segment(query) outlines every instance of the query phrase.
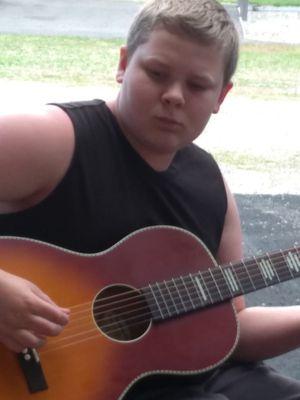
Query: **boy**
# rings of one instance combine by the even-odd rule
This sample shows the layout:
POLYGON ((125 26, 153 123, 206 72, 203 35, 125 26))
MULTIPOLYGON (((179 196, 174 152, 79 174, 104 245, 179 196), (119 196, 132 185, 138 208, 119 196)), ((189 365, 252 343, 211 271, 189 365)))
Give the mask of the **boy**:
MULTIPOLYGON (((171 225, 185 228, 201 238, 220 264, 242 259, 242 235, 235 201, 212 157, 191 143, 202 132, 212 113, 217 113, 232 84, 231 79, 236 66, 238 49, 238 36, 225 9, 213 0, 154 0, 146 4, 136 18, 129 33, 127 46, 121 48, 117 77, 121 87, 116 99, 106 104, 99 101, 48 106, 32 114, 2 116, 0 120, 0 186, 1 234, 31 237, 82 252, 96 252, 106 249, 131 232, 149 225, 171 225)), ((132 398, 147 399, 266 399, 300 398, 300 384, 291 380, 285 380, 263 365, 254 362, 291 350, 300 344, 300 311, 299 307, 281 308, 245 308, 243 298, 234 301, 240 324, 240 339, 231 363, 201 378, 193 384, 174 384, 163 380, 158 387, 140 386, 132 398)), ((58 306, 44 293, 32 283, 7 273, 4 265, 0 275, 0 341, 11 350, 19 352, 26 347, 41 347, 47 337, 58 335, 69 321, 69 311, 58 306)))

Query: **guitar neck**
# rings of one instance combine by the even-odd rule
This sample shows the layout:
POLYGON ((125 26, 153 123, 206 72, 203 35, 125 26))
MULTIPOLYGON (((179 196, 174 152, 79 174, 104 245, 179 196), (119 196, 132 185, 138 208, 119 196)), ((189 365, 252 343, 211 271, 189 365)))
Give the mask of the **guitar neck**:
POLYGON ((147 300, 152 316, 153 320, 157 322, 225 301, 233 298, 242 295, 289 280, 300 277, 300 247, 296 247, 286 250, 272 253, 257 257, 253 257, 237 263, 231 263, 226 265, 213 267, 196 273, 178 277, 167 281, 159 282, 150 285, 142 290, 147 300))

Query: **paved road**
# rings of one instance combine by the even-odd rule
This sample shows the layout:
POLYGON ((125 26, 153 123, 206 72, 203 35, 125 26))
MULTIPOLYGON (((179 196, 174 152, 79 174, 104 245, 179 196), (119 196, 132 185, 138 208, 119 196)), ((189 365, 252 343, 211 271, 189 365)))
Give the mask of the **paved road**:
MULTIPOLYGON (((77 0, 0 0, 0 33, 18 33, 52 35, 74 35, 90 37, 125 37, 130 24, 141 3, 141 0, 84 0, 84 2, 77 0)), ((236 5, 228 5, 227 8, 234 20, 241 37, 245 40, 268 41, 291 43, 300 43, 300 9, 295 7, 291 11, 282 13, 278 8, 264 10, 258 12, 250 9, 248 13, 248 21, 240 22, 236 5)))
MULTIPOLYGON (((0 32, 5 33, 54 34, 62 34, 86 36, 121 37, 125 36, 130 23, 139 6, 139 2, 122 0, 87 0, 83 1, 65 0, 53 0, 49 1, 33 0, 0 0, 0 32)), ((253 255, 259 253, 289 247, 300 240, 299 234, 300 226, 300 195, 282 194, 276 195, 269 195, 237 194, 237 198, 241 216, 245 238, 245 250, 247 255, 253 255)), ((299 281, 296 280, 247 296, 249 304, 262 304, 273 305, 300 304, 299 281)), ((288 355, 272 360, 271 364, 276 366, 281 370, 289 375, 300 379, 300 370, 298 366, 299 351, 296 351, 288 355)), ((251 29, 248 24, 246 29, 251 29)))
MULTIPOLYGON (((281 249, 287 249, 294 245, 300 246, 300 195, 288 195, 284 194, 274 195, 254 195, 236 194, 241 217, 244 235, 246 256, 251 256, 281 249)), ((259 291, 247 296, 247 303, 250 305, 281 305, 300 304, 300 284, 299 279, 287 282, 259 291)), ((300 372, 299 363, 300 349, 286 355, 273 359, 269 363, 287 375, 300 379, 300 372)))
POLYGON ((47 35, 65 35, 95 37, 125 37, 129 26, 141 3, 135 1, 117 0, 84 0, 84 2, 72 0, 53 0, 49 1, 39 0, 0 0, 0 31, 10 33, 42 34, 47 35))

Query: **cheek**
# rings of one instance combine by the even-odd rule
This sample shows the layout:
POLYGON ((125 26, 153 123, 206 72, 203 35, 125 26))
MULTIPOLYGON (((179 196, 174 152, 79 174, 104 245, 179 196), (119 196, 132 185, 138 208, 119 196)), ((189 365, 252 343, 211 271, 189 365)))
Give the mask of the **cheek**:
POLYGON ((145 103, 146 103, 149 98, 149 90, 145 83, 141 80, 139 76, 132 76, 131 79, 126 82, 124 82, 125 84, 123 88, 124 89, 125 89, 127 101, 134 107, 139 109, 143 108, 145 103))
POLYGON ((209 119, 212 114, 212 107, 208 107, 205 101, 198 103, 190 108, 188 118, 190 126, 190 130, 195 134, 199 134, 202 132, 206 125, 209 119))
POLYGON ((142 126, 146 124, 152 108, 150 102, 150 98, 148 90, 144 86, 140 84, 138 79, 131 81, 124 81, 122 89, 123 109, 124 113, 123 118, 126 119, 126 124, 132 128, 130 129, 135 129, 142 126))

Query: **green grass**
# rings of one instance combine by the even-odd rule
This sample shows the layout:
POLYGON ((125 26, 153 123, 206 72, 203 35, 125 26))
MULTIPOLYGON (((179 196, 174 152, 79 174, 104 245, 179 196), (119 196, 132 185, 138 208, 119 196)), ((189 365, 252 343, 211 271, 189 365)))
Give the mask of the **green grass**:
MULTIPOLYGON (((223 151, 217 150, 219 151, 214 151, 214 155, 217 161, 221 164, 230 165, 239 169, 256 171, 259 172, 264 172, 268 173, 278 169, 278 165, 280 160, 272 158, 265 157, 252 155, 247 153, 237 152, 223 151)), ((300 154, 293 154, 292 156, 286 157, 282 161, 282 168, 287 171, 295 172, 299 171, 300 167, 300 154)))
MULTIPOLYGON (((23 36, 18 35, 0 35, 0 79, 13 80, 36 81, 69 85, 102 85, 115 86, 115 73, 117 65, 120 45, 124 42, 120 40, 108 40, 66 37, 23 36)), ((239 67, 235 77, 235 94, 268 99, 287 97, 293 99, 300 99, 300 45, 248 44, 242 46, 239 67)))
POLYGON ((63 37, 27 36, 15 35, 0 35, 0 79, 27 80, 31 80, 45 82, 62 83, 74 85, 104 84, 111 85, 114 83, 114 72, 116 68, 120 46, 122 42, 119 40, 104 40, 84 38, 63 37))
MULTIPOLYGON (((255 6, 262 6, 289 7, 300 7, 300 0, 250 0, 248 4, 255 6)), ((221 3, 224 4, 237 4, 237 0, 222 0, 221 3)))
POLYGON ((270 98, 279 98, 281 97, 300 98, 300 45, 261 44, 248 44, 242 46, 238 69, 235 77, 236 93, 253 97, 270 98))
POLYGON ((253 0, 249 2, 251 5, 262 6, 272 6, 291 7, 289 6, 296 7, 300 7, 300 0, 253 0))
MULTIPOLYGON (((249 3, 253 5, 264 6, 282 6, 286 7, 291 6, 299 6, 300 8, 300 0, 251 0, 249 3)), ((221 3, 226 4, 226 3, 235 4, 237 3, 237 0, 222 0, 221 3)), ((131 0, 136 2, 143 3, 146 1, 144 0, 131 0)))

